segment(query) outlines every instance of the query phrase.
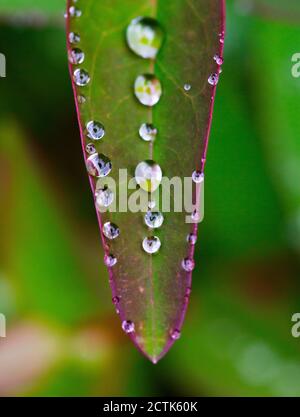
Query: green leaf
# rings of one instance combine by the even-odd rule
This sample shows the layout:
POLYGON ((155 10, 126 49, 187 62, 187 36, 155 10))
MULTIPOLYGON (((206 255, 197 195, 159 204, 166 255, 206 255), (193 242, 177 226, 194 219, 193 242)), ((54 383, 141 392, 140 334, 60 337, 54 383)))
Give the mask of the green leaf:
MULTIPOLYGON (((85 53, 85 61, 79 66, 90 74, 90 83, 84 87, 73 85, 76 98, 83 94, 87 101, 83 104, 77 104, 83 148, 88 143, 85 128, 87 123, 94 120, 102 123, 107 131, 104 139, 95 143, 97 151, 109 157, 113 166, 111 177, 117 180, 119 169, 128 169, 128 179, 133 178, 136 166, 143 160, 154 160, 162 167, 163 175, 171 179, 175 177, 191 177, 193 171, 204 167, 215 87, 207 82, 211 74, 218 73, 219 68, 214 59, 215 54, 221 55, 223 50, 222 35, 224 28, 224 1, 188 0, 175 0, 171 2, 150 0, 108 0, 83 2, 79 0, 76 5, 83 15, 68 18, 68 31, 78 33, 81 39, 78 46, 85 53), (164 30, 165 39, 156 61, 142 59, 129 50, 125 40, 125 30, 132 20, 139 16, 156 18, 164 30), (133 86, 137 76, 148 73, 155 74, 162 84, 163 94, 159 103, 154 108, 147 108, 139 103, 133 93, 133 86), (146 122, 154 124, 159 131, 156 141, 150 145, 139 138, 138 132, 141 125, 146 122), (185 83, 191 85, 189 92, 184 89, 185 83)), ((156 362, 165 354, 174 342, 172 334, 181 328, 188 301, 187 293, 191 284, 191 274, 184 271, 181 265, 184 258, 193 255, 193 248, 189 247, 185 237, 197 227, 185 223, 187 212, 174 213, 174 208, 171 213, 164 213, 165 221, 161 229, 155 232, 162 244, 160 252, 153 257, 142 251, 142 240, 151 234, 143 223, 143 213, 106 213, 99 217, 100 226, 110 220, 119 226, 121 233, 118 239, 107 242, 102 235, 106 251, 117 257, 118 262, 110 271, 113 295, 120 300, 118 307, 122 320, 133 321, 136 330, 131 335, 133 341, 148 358, 156 362)), ((93 193, 95 189, 95 181, 91 178, 93 193)), ((71 66, 72 76, 77 66, 71 66)))

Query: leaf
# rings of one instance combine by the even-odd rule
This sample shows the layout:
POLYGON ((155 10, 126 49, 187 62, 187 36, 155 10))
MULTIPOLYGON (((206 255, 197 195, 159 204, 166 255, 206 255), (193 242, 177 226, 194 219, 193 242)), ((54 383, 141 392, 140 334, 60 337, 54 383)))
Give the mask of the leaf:
MULTIPOLYGON (((86 123, 93 120, 100 122, 105 126, 106 136, 95 144, 97 151, 109 157, 113 165, 111 176, 117 181, 119 169, 127 169, 129 180, 133 178, 136 166, 142 161, 152 159, 160 165, 165 177, 191 177, 193 171, 204 167, 215 92, 215 87, 207 83, 210 75, 219 72, 219 67, 213 58, 217 54, 222 55, 223 49, 222 34, 224 30, 224 2, 220 0, 207 1, 175 0, 170 3, 152 0, 133 0, 125 2, 120 0, 92 0, 87 3, 82 1, 77 2, 75 7, 82 12, 80 17, 67 16, 67 31, 78 33, 81 39, 78 46, 85 54, 84 62, 80 67, 88 72, 91 80, 87 86, 79 87, 73 84, 85 158, 87 139, 85 132, 86 123), (132 20, 138 16, 155 17, 165 31, 165 41, 155 62, 138 57, 130 51, 125 42, 125 30, 132 20), (153 72, 161 82, 163 90, 162 100, 151 110, 138 103, 133 93, 133 86, 137 75, 153 72), (141 140, 138 134, 140 126, 146 122, 151 122, 158 128, 159 134, 153 146, 141 140), (87 101, 83 104, 78 102, 78 96, 83 94, 87 101), (189 92, 184 89, 185 83, 191 85, 189 92)), ((163 243, 158 254, 151 256, 142 251, 142 241, 148 235, 142 213, 123 212, 98 214, 100 229, 106 221, 111 221, 119 226, 121 232, 118 238, 109 242, 102 236, 105 251, 117 257, 118 263, 109 270, 113 296, 119 299, 118 309, 122 321, 132 321, 136 329, 130 335, 134 343, 154 364, 168 351, 181 328, 188 302, 188 296, 191 283, 191 274, 184 271, 181 264, 184 257, 193 256, 194 248, 188 245, 186 238, 189 233, 198 228, 185 223, 186 212, 177 213, 173 211, 165 214, 165 223, 155 233, 163 243)), ((77 66, 70 65, 72 79, 77 66)), ((93 194, 95 191, 95 180, 90 178, 93 194)), ((72 46, 68 41, 69 54, 72 46)), ((68 6, 74 6, 72 2, 68 2, 68 6)))

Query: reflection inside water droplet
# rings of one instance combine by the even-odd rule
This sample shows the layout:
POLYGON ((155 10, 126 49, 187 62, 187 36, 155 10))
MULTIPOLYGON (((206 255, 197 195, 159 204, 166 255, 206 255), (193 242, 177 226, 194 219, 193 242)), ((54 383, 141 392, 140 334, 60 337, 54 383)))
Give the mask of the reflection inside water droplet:
POLYGON ((109 239, 111 240, 115 239, 119 236, 120 232, 118 226, 113 223, 109 222, 106 222, 103 226, 102 230, 104 235, 109 239))
POLYGON ((122 322, 122 329, 123 329, 125 333, 130 334, 128 333, 133 333, 135 330, 135 326, 133 322, 128 320, 126 320, 122 322))
POLYGON ((87 168, 89 174, 98 178, 105 177, 111 172, 112 166, 112 165, 109 159, 105 156, 101 154, 95 153, 97 154, 93 154, 87 158, 86 164, 87 168))
POLYGON ((145 74, 137 77, 134 87, 134 91, 137 98, 143 105, 151 107, 158 103, 160 99, 162 94, 162 90, 161 83, 155 75, 149 74, 145 74))
POLYGON ((69 51, 68 58, 69 58, 69 62, 75 65, 77 65, 83 63, 84 61, 85 56, 83 51, 81 49, 77 48, 73 48, 73 49, 69 51))
POLYGON ((137 183, 140 187, 146 191, 151 192, 155 191, 159 186, 162 180, 162 172, 160 166, 156 162, 149 160, 141 162, 137 166, 135 172, 135 179, 137 183))
POLYGON ((145 252, 149 254, 154 254, 158 252, 161 246, 161 242, 159 238, 155 236, 151 236, 153 237, 147 237, 143 240, 142 245, 145 252))
POLYGON ((144 217, 145 223, 148 227, 152 229, 159 228, 161 227, 164 221, 164 216, 159 212, 154 212, 148 211, 145 215, 144 217))
POLYGON ((113 203, 114 199, 114 195, 113 191, 106 186, 107 187, 105 187, 101 189, 96 189, 95 195, 96 199, 96 207, 97 207, 100 212, 102 208, 106 208, 110 206, 113 203))
POLYGON ((73 78, 75 83, 79 86, 86 86, 90 81, 90 77, 88 73, 88 72, 83 69, 77 69, 74 71, 73 78))
POLYGON ((185 258, 182 262, 182 267, 185 271, 189 272, 193 271, 195 267, 195 263, 193 259, 187 258, 185 258))
POLYGON ((87 136, 92 139, 95 140, 99 140, 103 138, 105 134, 105 130, 103 125, 100 123, 96 121, 89 121, 86 126, 87 132, 87 136))
POLYGON ((156 56, 162 44, 164 35, 163 31, 158 21, 152 18, 148 17, 138 17, 131 22, 127 28, 126 37, 129 48, 139 56, 146 59, 150 58, 154 59, 156 56))
POLYGON ((144 123, 140 128, 139 133, 140 137, 145 141, 152 141, 155 139, 158 132, 156 128, 153 125, 153 124, 144 123))
POLYGON ((105 255, 104 260, 104 264, 108 267, 110 268, 116 265, 117 261, 117 258, 111 254, 109 255, 105 255))

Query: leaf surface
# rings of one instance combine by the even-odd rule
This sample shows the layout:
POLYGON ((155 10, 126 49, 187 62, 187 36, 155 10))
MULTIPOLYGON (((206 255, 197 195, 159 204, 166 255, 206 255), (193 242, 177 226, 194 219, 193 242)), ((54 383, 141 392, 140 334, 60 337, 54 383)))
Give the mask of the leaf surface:
MULTIPOLYGON (((170 179, 190 177, 195 169, 204 170, 216 86, 209 85, 208 78, 219 71, 219 66, 214 59, 215 54, 222 56, 224 28, 224 2, 220 0, 175 0, 171 2, 150 0, 122 0, 80 1, 75 3, 69 2, 68 7, 74 6, 82 12, 80 17, 67 16, 67 33, 74 32, 80 35, 78 46, 86 55, 82 65, 70 65, 71 77, 78 67, 87 71, 91 79, 87 86, 79 87, 73 83, 85 159, 87 139, 85 127, 89 121, 98 121, 104 125, 106 134, 102 140, 94 143, 98 152, 111 158, 113 169, 110 176, 116 180, 120 169, 127 169, 128 181, 134 177, 135 169, 139 162, 150 159, 156 161, 162 169, 164 176, 170 179), (143 59, 131 52, 126 44, 125 31, 131 20, 139 16, 156 18, 163 28, 165 35, 164 43, 155 61, 143 59), (163 94, 159 103, 152 108, 145 107, 138 102, 132 91, 136 76, 147 73, 156 74, 162 85, 163 94), (146 122, 155 124, 159 132, 154 143, 146 143, 139 138, 139 127, 146 122), (78 96, 86 97, 85 103, 79 103, 78 96), (192 87, 188 92, 184 87, 187 83, 192 87)), ((194 247, 187 244, 187 234, 197 231, 197 225, 186 224, 186 212, 175 213, 172 208, 170 213, 164 213, 165 221, 161 228, 151 232, 145 226, 142 213, 123 212, 98 214, 100 229, 106 221, 111 221, 120 227, 120 237, 110 242, 102 236, 106 254, 112 253, 118 260, 117 264, 109 270, 113 296, 119 298, 118 309, 122 321, 128 320, 134 323, 135 331, 130 335, 135 344, 155 364, 169 349, 178 335, 182 325, 188 302, 191 284, 191 272, 186 272, 181 266, 183 258, 194 256, 194 247), (157 255, 147 255, 142 248, 143 238, 154 234, 160 238, 162 246, 157 255)), ((94 194, 96 180, 89 178, 94 194)), ((72 46, 68 40, 69 53, 72 46)))

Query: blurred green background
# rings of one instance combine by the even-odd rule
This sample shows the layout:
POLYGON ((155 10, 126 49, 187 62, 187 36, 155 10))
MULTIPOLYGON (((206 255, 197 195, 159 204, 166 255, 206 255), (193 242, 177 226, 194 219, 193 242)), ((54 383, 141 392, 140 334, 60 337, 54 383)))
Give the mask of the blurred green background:
POLYGON ((193 291, 182 337, 163 360, 156 367, 141 356, 122 332, 118 317, 114 313, 92 199, 83 161, 67 65, 63 15, 65 2, 61 0, 0 0, 0 50, 7 58, 7 78, 0 79, 0 312, 7 316, 7 338, 0 340, 0 395, 114 396, 173 395, 300 396, 300 340, 291 336, 291 314, 300 311, 300 125, 299 108, 300 78, 292 78, 292 56, 300 51, 300 3, 293 0, 286 1, 252 0, 227 1, 227 33, 223 73, 218 89, 206 176, 206 218, 201 227, 196 253, 197 267, 194 274, 193 291))

